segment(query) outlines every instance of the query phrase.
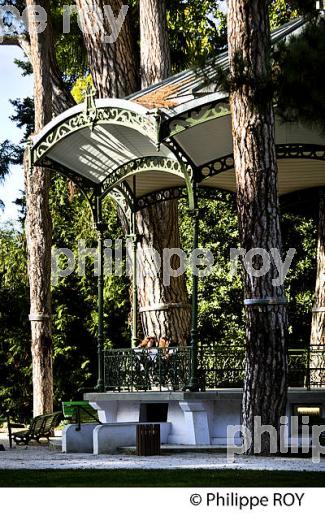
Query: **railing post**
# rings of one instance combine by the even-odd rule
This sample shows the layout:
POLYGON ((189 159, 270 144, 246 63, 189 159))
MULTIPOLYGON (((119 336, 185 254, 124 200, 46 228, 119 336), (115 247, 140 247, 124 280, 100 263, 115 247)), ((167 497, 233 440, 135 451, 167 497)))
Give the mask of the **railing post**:
POLYGON ((96 227, 98 235, 98 308, 98 338, 97 347, 98 369, 98 377, 96 390, 100 392, 104 392, 104 318, 104 225, 102 219, 102 201, 101 197, 97 196, 97 216, 96 227))
MULTIPOLYGON (((198 380, 198 277, 192 265, 192 291, 191 336, 191 371, 190 384, 189 386, 191 391, 198 391, 199 387, 198 380)), ((194 199, 194 208, 191 212, 193 229, 193 251, 198 249, 199 241, 199 213, 197 197, 197 187, 196 185, 193 191, 194 199)))
POLYGON ((307 368, 307 390, 310 390, 311 388, 311 346, 309 343, 307 349, 308 349, 307 354, 308 355, 307 362, 308 363, 307 368))
MULTIPOLYGON (((132 259, 132 314, 132 347, 136 348, 138 343, 137 332, 137 325, 138 305, 137 282, 137 246, 138 240, 137 235, 136 212, 136 207, 132 207, 132 222, 131 237, 133 242, 132 259)), ((135 197, 136 195, 136 178, 134 175, 133 180, 133 191, 135 197)))
POLYGON ((136 348, 138 343, 137 334, 137 309, 138 305, 137 286, 137 236, 135 231, 132 238, 133 240, 133 281, 132 294, 133 292, 132 299, 133 312, 132 321, 132 347, 136 348))

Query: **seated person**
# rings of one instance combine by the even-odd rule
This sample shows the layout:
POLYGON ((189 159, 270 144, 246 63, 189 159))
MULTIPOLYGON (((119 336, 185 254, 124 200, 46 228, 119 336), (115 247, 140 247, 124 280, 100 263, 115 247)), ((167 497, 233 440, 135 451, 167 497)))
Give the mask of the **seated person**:
POLYGON ((159 348, 162 349, 161 352, 165 357, 168 357, 169 355, 169 346, 170 342, 168 338, 165 336, 163 336, 159 341, 159 348))
POLYGON ((147 351, 152 359, 157 353, 156 341, 155 337, 151 336, 147 336, 140 344, 140 345, 135 348, 140 351, 147 351))

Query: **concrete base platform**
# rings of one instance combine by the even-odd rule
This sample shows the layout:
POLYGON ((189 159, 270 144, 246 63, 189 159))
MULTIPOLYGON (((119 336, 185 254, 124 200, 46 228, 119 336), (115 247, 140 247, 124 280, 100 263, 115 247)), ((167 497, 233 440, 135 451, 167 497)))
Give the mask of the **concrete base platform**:
MULTIPOLYGON (((170 446, 174 446, 183 450, 182 446, 223 448, 228 445, 238 445, 242 443, 241 430, 241 411, 242 389, 228 388, 204 392, 146 392, 122 393, 114 392, 85 394, 85 398, 98 413, 102 425, 82 425, 81 431, 77 433, 75 425, 68 426, 63 433, 63 451, 67 453, 91 453, 95 454, 110 453, 122 447, 133 447, 136 443, 136 426, 140 423, 159 423, 161 427, 161 443, 170 446)), ((291 420, 298 406, 307 407, 319 407, 321 419, 325 417, 325 390, 321 389, 309 390, 298 388, 291 388, 288 392, 288 401, 286 415, 288 419, 288 425, 283 427, 285 438, 290 442, 290 437, 299 437, 299 433, 294 430, 291 420)))

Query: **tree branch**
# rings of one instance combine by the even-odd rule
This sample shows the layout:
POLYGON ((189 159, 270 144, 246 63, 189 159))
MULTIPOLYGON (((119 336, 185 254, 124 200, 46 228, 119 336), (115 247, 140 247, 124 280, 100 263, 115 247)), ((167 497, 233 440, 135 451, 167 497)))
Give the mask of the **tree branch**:
POLYGON ((14 35, 12 36, 2 36, 0 40, 0 45, 5 46, 17 46, 21 48, 26 55, 29 60, 31 60, 31 56, 30 41, 27 35, 14 35))

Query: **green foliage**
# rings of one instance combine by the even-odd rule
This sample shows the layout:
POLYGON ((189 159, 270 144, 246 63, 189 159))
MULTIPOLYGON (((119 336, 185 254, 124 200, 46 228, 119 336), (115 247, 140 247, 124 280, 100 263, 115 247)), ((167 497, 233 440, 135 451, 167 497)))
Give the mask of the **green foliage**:
MULTIPOLYGON (((214 268, 211 274, 206 278, 201 279, 199 285, 199 329, 201 342, 211 341, 227 345, 241 345, 244 337, 243 314, 243 291, 240 273, 233 276, 231 272, 230 259, 230 248, 239 246, 237 222, 235 203, 233 195, 218 191, 215 195, 215 200, 204 199, 200 200, 200 242, 199 247, 210 250, 214 256, 214 268)), ((185 250, 189 253, 192 248, 191 220, 188 214, 186 199, 180 203, 182 243, 185 250)), ((191 276, 188 272, 188 286, 191 293, 191 276)))
POLYGON ((187 67, 200 63, 210 56, 214 56, 216 52, 226 44, 225 17, 219 8, 221 2, 217 1, 201 0, 167 0, 168 22, 173 67, 175 71, 182 70, 187 67))
POLYGON ((20 164, 22 159, 21 150, 19 146, 14 145, 7 140, 3 141, 5 142, 0 143, 0 180, 3 180, 8 173, 9 173, 10 165, 15 165, 20 164))
POLYGON ((56 0, 51 3, 51 16, 54 32, 56 56, 60 70, 63 72, 65 81, 71 89, 75 81, 80 77, 84 76, 87 72, 87 57, 82 34, 77 22, 77 17, 76 10, 71 13, 70 22, 70 31, 67 33, 63 33, 63 10, 65 6, 70 6, 75 7, 75 2, 71 0, 56 0))
MULTIPOLYGON (((59 279, 58 283, 53 289, 53 325, 55 389, 57 397, 69 399, 77 396, 77 389, 81 386, 90 386, 95 384, 97 356, 96 338, 98 319, 96 310, 97 296, 97 279, 94 273, 94 263, 95 257, 91 255, 86 264, 85 274, 81 277, 76 271, 68 277, 59 279)), ((88 204, 80 193, 70 194, 69 187, 64 179, 57 177, 52 185, 51 196, 51 209, 53 221, 53 244, 59 248, 69 248, 79 260, 78 247, 80 240, 84 240, 86 248, 97 248, 96 232, 92 223, 92 216, 88 204)), ((131 342, 128 324, 129 302, 127 280, 107 275, 105 279, 104 294, 105 298, 104 321, 105 348, 116 347, 127 348, 131 342)), ((104 208, 104 218, 107 228, 105 237, 114 240, 124 235, 118 224, 116 209, 108 200, 104 208)))
POLYGON ((270 20, 271 29, 274 29, 288 22, 293 18, 296 18, 299 14, 297 10, 294 6, 295 2, 288 2, 284 0, 272 0, 269 10, 270 20))
MULTIPOLYGON (((285 211, 282 217, 282 228, 285 254, 291 248, 295 248, 296 252, 286 280, 286 287, 289 304, 288 309, 289 313, 290 333, 290 341, 291 345, 301 344, 305 346, 310 341, 311 313, 314 298, 316 275, 316 259, 317 239, 318 215, 303 214, 296 206, 290 211, 285 211)), ((318 208, 318 197, 316 192, 312 197, 314 207, 318 208)))
POLYGON ((86 75, 88 76, 78 78, 75 83, 71 91, 71 93, 74 99, 77 104, 83 102, 84 98, 84 94, 86 90, 88 85, 92 85, 92 79, 90 74, 86 75))
POLYGON ((275 63, 277 95, 276 97, 278 114, 286 121, 295 121, 299 120, 311 127, 318 127, 323 133, 325 129, 325 102, 323 88, 323 72, 325 65, 325 20, 311 21, 301 35, 291 39, 289 43, 280 46, 274 56, 275 63))
POLYGON ((19 231, 10 228, 0 230, 0 415, 4 414, 7 409, 11 409, 13 414, 24 420, 30 417, 30 412, 32 399, 31 388, 31 366, 30 341, 28 315, 29 295, 27 279, 26 252, 24 237, 19 231))
POLYGON ((24 129, 23 144, 34 131, 34 102, 32 98, 28 97, 23 99, 9 100, 15 110, 15 114, 10 117, 11 121, 15 122, 19 129, 24 129))

